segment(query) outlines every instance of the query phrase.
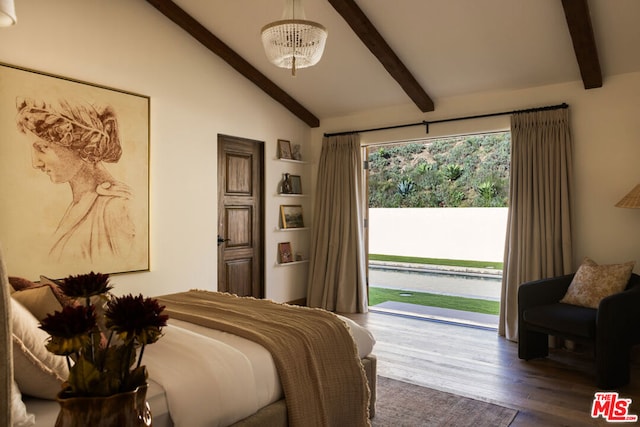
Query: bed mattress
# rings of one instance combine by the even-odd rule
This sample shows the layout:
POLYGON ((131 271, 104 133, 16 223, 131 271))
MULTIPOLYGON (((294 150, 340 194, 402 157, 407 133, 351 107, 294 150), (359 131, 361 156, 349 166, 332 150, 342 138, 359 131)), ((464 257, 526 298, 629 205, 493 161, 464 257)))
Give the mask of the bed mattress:
MULTIPOLYGON (((144 362, 150 375, 147 399, 151 408, 154 427, 188 426, 195 427, 199 425, 220 426, 228 425, 251 415, 261 408, 281 399, 283 395, 274 362, 265 348, 249 340, 224 332, 174 319, 170 319, 163 338, 145 350, 144 362), (194 398, 203 401, 198 405, 193 405, 194 398)), ((36 415, 36 426, 50 427, 55 423, 59 408, 57 402, 25 397, 28 411, 36 415)), ((356 344, 359 356, 363 358, 371 353, 376 340, 368 331, 346 317, 339 316, 347 325, 356 344)))

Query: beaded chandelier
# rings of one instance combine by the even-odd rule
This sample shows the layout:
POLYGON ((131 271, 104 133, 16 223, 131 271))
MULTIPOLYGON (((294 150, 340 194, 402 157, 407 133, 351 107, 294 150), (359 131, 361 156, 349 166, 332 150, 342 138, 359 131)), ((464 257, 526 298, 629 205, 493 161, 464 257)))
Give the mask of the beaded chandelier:
POLYGON ((7 27, 16 24, 17 19, 16 17, 14 1, 12 0, 0 0, 0 27, 7 27))
POLYGON ((301 0, 285 0, 285 6, 281 20, 265 25, 262 29, 262 41, 267 58, 276 66, 292 70, 292 75, 295 76, 297 69, 309 67, 318 63, 323 53, 327 36, 327 30, 318 23, 306 20, 301 0))

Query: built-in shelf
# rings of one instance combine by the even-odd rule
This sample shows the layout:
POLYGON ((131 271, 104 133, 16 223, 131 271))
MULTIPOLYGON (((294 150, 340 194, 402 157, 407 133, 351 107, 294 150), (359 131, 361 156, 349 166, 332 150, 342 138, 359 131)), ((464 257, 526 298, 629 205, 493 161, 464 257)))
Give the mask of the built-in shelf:
POLYGON ((275 265, 279 267, 295 265, 300 264, 308 263, 309 261, 308 259, 304 259, 306 260, 294 261, 286 263, 276 263, 275 265))
POLYGON ((298 231, 307 230, 310 228, 308 227, 288 228, 282 228, 278 227, 277 226, 276 231, 298 231))
POLYGON ((308 195, 307 194, 291 193, 276 193, 276 196, 289 197, 308 197, 308 195))
POLYGON ((283 162, 295 163, 300 164, 306 164, 310 162, 308 162, 303 160, 287 159, 286 159, 279 158, 275 159, 283 162))

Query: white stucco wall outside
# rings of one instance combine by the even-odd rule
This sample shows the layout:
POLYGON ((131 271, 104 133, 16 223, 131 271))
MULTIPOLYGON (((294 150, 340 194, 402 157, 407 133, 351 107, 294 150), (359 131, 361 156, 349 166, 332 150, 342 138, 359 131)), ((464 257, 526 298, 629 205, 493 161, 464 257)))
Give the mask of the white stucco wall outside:
POLYGON ((369 210, 369 253, 377 254, 463 260, 502 262, 503 260, 508 208, 376 208, 369 210))

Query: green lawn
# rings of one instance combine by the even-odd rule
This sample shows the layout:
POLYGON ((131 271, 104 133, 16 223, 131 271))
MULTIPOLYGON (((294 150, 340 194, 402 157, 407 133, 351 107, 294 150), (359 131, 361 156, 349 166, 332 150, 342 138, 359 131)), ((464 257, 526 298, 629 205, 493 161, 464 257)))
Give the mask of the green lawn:
POLYGON ((412 257, 389 255, 373 254, 369 254, 369 260, 379 261, 400 262, 419 264, 426 264, 446 266, 475 267, 473 268, 493 268, 499 270, 503 269, 503 262, 476 261, 430 258, 412 257))
POLYGON ((386 301, 404 302, 413 304, 444 308, 488 314, 499 315, 499 302, 480 299, 450 296, 435 294, 384 288, 369 287, 369 305, 373 306, 386 301), (410 296, 405 295, 410 293, 410 296))

